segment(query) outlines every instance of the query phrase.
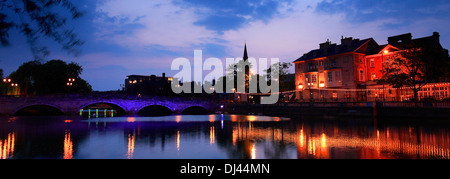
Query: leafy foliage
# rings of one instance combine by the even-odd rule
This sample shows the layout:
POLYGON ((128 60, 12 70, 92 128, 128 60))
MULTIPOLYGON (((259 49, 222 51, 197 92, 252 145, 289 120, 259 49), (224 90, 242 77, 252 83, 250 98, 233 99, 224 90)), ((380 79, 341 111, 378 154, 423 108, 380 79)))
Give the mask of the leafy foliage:
POLYGON ((26 94, 44 94, 65 93, 69 92, 78 93, 86 93, 92 91, 92 87, 84 80, 79 76, 83 70, 81 66, 73 62, 68 64, 61 60, 51 60, 43 64, 36 60, 28 62, 21 65, 15 72, 11 73, 10 78, 14 81, 19 84, 21 91, 26 94), (72 83, 72 87, 67 85, 69 78, 73 78, 76 80, 72 83))
POLYGON ((395 88, 408 87, 414 91, 414 100, 417 100, 417 93, 426 83, 437 81, 447 73, 449 68, 448 63, 448 50, 441 48, 443 47, 429 46, 421 46, 411 43, 393 59, 384 61, 382 72, 383 76, 376 82, 379 84, 387 84, 391 85, 395 88))
POLYGON ((16 29, 26 36, 32 52, 36 60, 41 60, 50 53, 47 47, 38 44, 38 39, 45 37, 51 39, 61 45, 63 49, 76 55, 80 52, 77 47, 81 46, 84 42, 77 38, 77 36, 73 31, 73 29, 67 29, 66 24, 68 18, 65 16, 69 16, 72 19, 76 19, 82 16, 82 13, 68 0, 0 0, 0 46, 10 46, 9 30, 16 29), (62 9, 68 10, 66 12, 62 11, 62 9))

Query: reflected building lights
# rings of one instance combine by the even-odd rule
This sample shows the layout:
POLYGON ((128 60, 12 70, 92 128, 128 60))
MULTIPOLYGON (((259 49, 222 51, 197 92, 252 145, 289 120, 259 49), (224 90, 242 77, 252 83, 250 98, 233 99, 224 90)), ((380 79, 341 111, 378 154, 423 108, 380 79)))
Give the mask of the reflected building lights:
POLYGON ((251 146, 251 159, 256 159, 256 150, 254 142, 251 146))
POLYGON ((177 151, 180 151, 180 132, 178 129, 176 137, 176 143, 177 151))
POLYGON ((73 157, 73 144, 70 132, 65 131, 67 132, 65 132, 64 143, 64 154, 63 158, 66 159, 72 159, 73 157))
MULTIPOLYGON (((423 132, 417 133, 410 129, 406 128, 401 130, 399 129, 386 128, 385 130, 376 130, 372 136, 362 137, 348 133, 350 131, 339 131, 339 129, 330 129, 331 135, 324 132, 318 135, 313 133, 309 128, 303 128, 292 131, 287 129, 271 128, 263 128, 252 125, 242 124, 238 122, 233 124, 232 137, 232 142, 234 147, 240 141, 265 141, 280 142, 297 146, 297 158, 327 158, 339 156, 340 155, 335 153, 331 156, 330 149, 333 148, 350 149, 358 151, 358 158, 391 158, 392 156, 400 153, 411 158, 439 158, 450 159, 450 134, 428 134, 423 132)), ((252 154, 251 148, 249 153, 252 154)))
POLYGON ((127 158, 129 159, 133 159, 135 144, 135 134, 133 131, 133 134, 128 134, 128 147, 127 158))
POLYGON ((0 140, 0 159, 8 159, 13 157, 15 146, 15 133, 8 133, 8 135, 6 139, 2 140, 0 140))
POLYGON ((214 144, 215 142, 215 130, 214 126, 211 126, 210 129, 210 144, 214 144))

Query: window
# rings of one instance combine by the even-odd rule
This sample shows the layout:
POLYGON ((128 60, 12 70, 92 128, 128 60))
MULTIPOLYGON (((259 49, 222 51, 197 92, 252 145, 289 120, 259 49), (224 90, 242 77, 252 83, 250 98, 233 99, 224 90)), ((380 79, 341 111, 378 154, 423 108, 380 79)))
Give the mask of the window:
POLYGON ((341 80, 342 82, 341 73, 340 71, 336 71, 335 73, 336 81, 340 82, 341 80))
POLYGON ((338 99, 336 98, 338 97, 336 92, 333 92, 332 94, 332 98, 334 99, 338 99))
POLYGON ((370 59, 370 67, 373 68, 375 67, 375 63, 374 59, 370 59))
POLYGON ((361 70, 359 72, 359 79, 360 81, 364 81, 364 72, 365 71, 361 70))
POLYGON ((327 72, 327 76, 328 82, 332 82, 333 80, 333 75, 332 74, 334 73, 331 72, 327 72))
POLYGON ((310 76, 311 75, 307 74, 305 76, 305 81, 306 83, 310 83, 310 76))
POLYGON ((317 82, 317 75, 313 74, 312 77, 312 81, 310 82, 315 83, 317 82))
POLYGON ((316 61, 316 63, 312 62, 310 63, 308 63, 308 65, 309 71, 313 71, 318 69, 318 65, 316 61))
POLYGON ((314 66, 314 64, 313 63, 309 63, 308 66, 309 66, 309 70, 313 70, 314 66))

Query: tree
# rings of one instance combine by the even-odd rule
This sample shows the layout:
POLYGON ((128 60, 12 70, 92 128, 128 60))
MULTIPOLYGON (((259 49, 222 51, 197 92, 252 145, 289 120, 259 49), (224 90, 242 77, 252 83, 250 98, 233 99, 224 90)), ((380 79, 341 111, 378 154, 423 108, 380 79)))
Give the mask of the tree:
MULTIPOLYGON (((280 84, 280 91, 287 91, 292 89, 293 87, 295 90, 295 82, 288 83, 288 82, 285 83, 287 76, 289 73, 289 69, 292 65, 291 63, 283 62, 279 62, 271 65, 272 68, 276 70, 273 73, 273 75, 278 76, 278 79, 275 81, 278 81, 280 84)), ((270 83, 272 77, 271 74, 272 76, 271 67, 264 71, 267 73, 267 79, 270 83)))
POLYGON ((234 84, 234 88, 237 90, 241 88, 248 92, 250 79, 252 74, 250 72, 251 67, 252 69, 252 65, 249 61, 243 60, 241 60, 237 63, 236 63, 229 65, 226 69, 227 73, 226 76, 226 80, 227 84, 230 84, 225 87, 228 88, 223 91, 226 91, 232 89, 231 84, 233 84, 234 84), (242 77, 238 75, 241 74, 245 75, 244 76, 243 80, 242 77))
POLYGON ((36 60, 27 62, 20 66, 15 72, 11 73, 10 78, 14 81, 18 83, 20 88, 23 93, 28 94, 44 94, 67 93, 87 93, 92 91, 91 85, 84 80, 79 76, 83 70, 81 66, 76 63, 72 62, 68 64, 61 60, 51 60, 43 64, 36 60), (75 81, 71 80, 75 78, 75 81))
POLYGON ((68 20, 66 16, 70 16, 70 19, 76 19, 82 16, 82 13, 68 0, 0 0, 0 46, 9 46, 10 44, 9 32, 13 29, 17 29, 21 33, 26 36, 32 52, 36 60, 42 60, 44 56, 48 56, 49 52, 47 47, 38 44, 38 39, 45 37, 51 39, 61 45, 63 49, 76 55, 80 52, 77 48, 83 44, 83 43, 72 30, 74 29, 67 29, 66 24, 68 20), (64 9, 68 11, 68 13, 61 10, 64 9))
POLYGON ((395 57, 393 59, 385 61, 384 67, 382 70, 383 76, 376 82, 379 84, 387 84, 391 85, 395 88, 407 87, 413 90, 413 100, 417 103, 418 95, 418 91, 426 84, 430 82, 436 81, 448 71, 448 66, 446 61, 448 57, 448 50, 434 46, 421 46, 411 43, 395 57))

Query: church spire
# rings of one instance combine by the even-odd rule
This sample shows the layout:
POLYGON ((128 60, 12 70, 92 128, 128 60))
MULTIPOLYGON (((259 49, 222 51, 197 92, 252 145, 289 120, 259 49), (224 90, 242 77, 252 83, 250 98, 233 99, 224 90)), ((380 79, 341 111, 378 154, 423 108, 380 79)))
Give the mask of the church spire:
POLYGON ((245 42, 244 53, 243 60, 246 61, 248 60, 248 57, 246 44, 245 42))

